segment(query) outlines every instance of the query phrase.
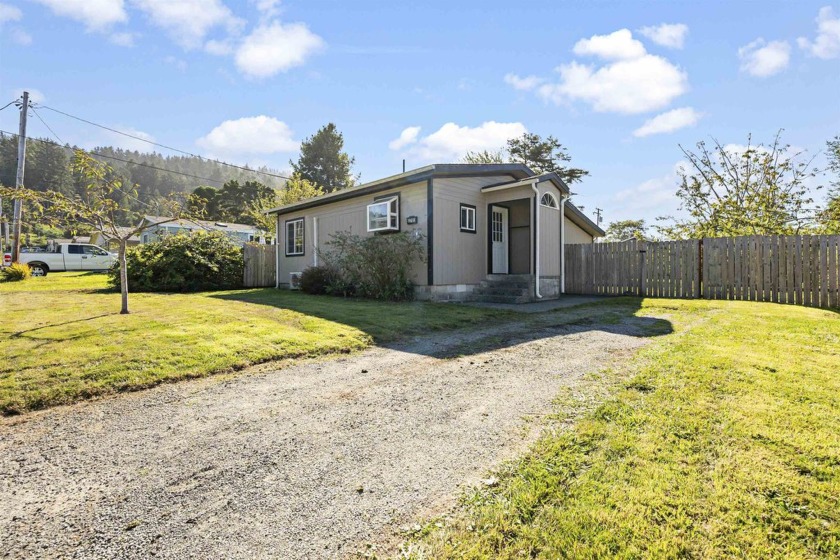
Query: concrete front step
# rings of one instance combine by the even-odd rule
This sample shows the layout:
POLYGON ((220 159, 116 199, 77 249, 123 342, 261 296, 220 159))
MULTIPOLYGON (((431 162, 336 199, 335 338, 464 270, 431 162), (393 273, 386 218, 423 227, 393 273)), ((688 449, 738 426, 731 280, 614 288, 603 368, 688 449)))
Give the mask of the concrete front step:
POLYGON ((509 275, 500 274, 496 275, 488 275, 474 291, 470 299, 472 301, 488 303, 525 303, 532 300, 533 286, 533 277, 529 275, 509 275))
POLYGON ((522 295, 526 296, 529 295, 530 291, 529 287, 505 286, 481 286, 476 288, 473 293, 484 295, 510 295, 517 296, 522 295))

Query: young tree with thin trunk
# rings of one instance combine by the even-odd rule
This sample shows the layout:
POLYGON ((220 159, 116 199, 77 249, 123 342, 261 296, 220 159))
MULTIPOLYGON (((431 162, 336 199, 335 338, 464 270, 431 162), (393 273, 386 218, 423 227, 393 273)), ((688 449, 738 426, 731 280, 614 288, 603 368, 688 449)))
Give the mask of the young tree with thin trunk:
MULTIPOLYGON (((55 191, 37 191, 30 189, 14 189, 0 185, 0 196, 5 197, 13 194, 29 203, 32 210, 29 216, 38 216, 42 221, 57 224, 70 224, 92 229, 117 242, 119 247, 118 255, 121 283, 121 314, 129 314, 126 262, 126 252, 128 240, 142 231, 159 224, 149 224, 125 228, 120 225, 124 210, 119 203, 127 198, 137 199, 136 188, 132 185, 124 185, 108 164, 97 160, 81 150, 77 150, 70 167, 77 177, 83 178, 84 188, 83 193, 70 195, 55 191)), ((161 224, 178 219, 183 215, 183 203, 172 199, 159 199, 155 205, 147 205, 147 211, 168 217, 161 224)))
POLYGON ((813 158, 805 158, 803 153, 792 151, 791 147, 782 143, 780 130, 769 145, 753 144, 750 135, 746 146, 724 146, 714 138, 711 148, 701 141, 697 145, 697 152, 680 147, 687 161, 680 173, 680 182, 676 193, 687 216, 656 227, 666 237, 676 239, 749 235, 798 234, 808 231, 815 219, 815 211, 806 180, 817 176, 817 170, 812 167, 813 158))

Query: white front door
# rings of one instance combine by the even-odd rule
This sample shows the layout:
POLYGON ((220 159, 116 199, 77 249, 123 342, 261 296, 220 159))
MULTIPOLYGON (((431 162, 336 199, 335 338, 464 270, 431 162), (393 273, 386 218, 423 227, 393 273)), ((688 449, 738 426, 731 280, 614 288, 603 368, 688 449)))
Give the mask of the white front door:
POLYGON ((491 243, 492 273, 497 274, 507 274, 509 271, 509 264, 508 257, 509 253, 508 246, 509 242, 508 235, 508 209, 503 207, 495 206, 491 206, 491 219, 490 227, 491 243))

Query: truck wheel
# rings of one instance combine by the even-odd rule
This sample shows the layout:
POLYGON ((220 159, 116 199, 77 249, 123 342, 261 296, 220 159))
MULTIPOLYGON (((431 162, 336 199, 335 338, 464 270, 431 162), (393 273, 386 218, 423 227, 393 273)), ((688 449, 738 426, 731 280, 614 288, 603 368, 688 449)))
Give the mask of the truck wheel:
POLYGON ((48 267, 42 263, 29 263, 30 268, 32 272, 32 276, 37 277, 45 277, 48 272, 48 267))

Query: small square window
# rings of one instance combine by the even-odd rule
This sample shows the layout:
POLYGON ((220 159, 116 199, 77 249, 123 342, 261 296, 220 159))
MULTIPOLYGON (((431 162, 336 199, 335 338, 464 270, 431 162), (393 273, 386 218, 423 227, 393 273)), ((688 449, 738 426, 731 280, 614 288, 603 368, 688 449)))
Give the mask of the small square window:
POLYGON ((286 256, 300 256, 304 255, 304 218, 298 218, 300 219, 291 220, 286 222, 286 256))
POLYGON ((460 231, 463 232, 476 233, 476 208, 473 206, 465 204, 460 204, 460 231))
POLYGON ((394 197, 385 198, 367 206, 367 232, 394 231, 399 231, 399 196, 392 196, 394 197))

